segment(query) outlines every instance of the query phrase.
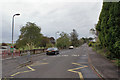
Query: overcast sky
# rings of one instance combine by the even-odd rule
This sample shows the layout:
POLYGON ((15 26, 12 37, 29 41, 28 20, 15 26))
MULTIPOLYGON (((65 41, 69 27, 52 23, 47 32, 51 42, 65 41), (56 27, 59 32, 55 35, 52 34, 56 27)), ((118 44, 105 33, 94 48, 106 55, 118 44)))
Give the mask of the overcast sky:
POLYGON ((64 32, 68 33, 72 32, 72 29, 76 29, 77 33, 79 34, 79 38, 83 37, 87 37, 92 36, 89 31, 92 28, 94 28, 94 26, 98 21, 99 15, 101 11, 102 5, 102 0, 65 0, 67 1, 63 0, 37 0, 34 2, 35 0, 17 0, 19 1, 13 0, 5 0, 1 2, 1 6, 2 8, 0 11, 2 14, 0 17, 2 17, 1 20, 2 24, 0 27, 2 31, 2 37, 0 41, 5 42, 11 42, 11 36, 12 28, 11 24, 12 20, 12 16, 17 13, 20 13, 20 16, 15 16, 15 23, 14 36, 14 40, 15 42, 18 38, 20 34, 20 28, 28 22, 33 22, 37 24, 37 25, 41 27, 41 33, 46 36, 51 37, 53 36, 54 37, 56 32, 58 31, 60 32, 64 31, 64 32))

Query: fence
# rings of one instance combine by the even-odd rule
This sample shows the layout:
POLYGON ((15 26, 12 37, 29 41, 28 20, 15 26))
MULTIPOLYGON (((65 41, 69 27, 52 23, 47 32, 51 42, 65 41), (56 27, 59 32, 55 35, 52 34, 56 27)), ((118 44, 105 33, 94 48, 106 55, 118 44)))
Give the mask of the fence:
POLYGON ((7 58, 20 56, 20 51, 19 50, 15 51, 13 52, 15 53, 11 53, 10 50, 8 51, 2 51, 2 59, 6 59, 7 58))
POLYGON ((35 54, 43 52, 45 52, 46 49, 34 49, 32 50, 26 50, 20 51, 20 54, 25 53, 27 53, 29 51, 31 52, 29 53, 35 54))
POLYGON ((7 51, 2 51, 2 59, 4 59, 14 57, 23 56, 25 53, 27 56, 27 52, 30 51, 31 54, 35 54, 45 52, 46 49, 35 49, 31 50, 25 50, 21 51, 19 50, 15 50, 14 53, 11 53, 9 49, 8 51, 6 50, 7 51))

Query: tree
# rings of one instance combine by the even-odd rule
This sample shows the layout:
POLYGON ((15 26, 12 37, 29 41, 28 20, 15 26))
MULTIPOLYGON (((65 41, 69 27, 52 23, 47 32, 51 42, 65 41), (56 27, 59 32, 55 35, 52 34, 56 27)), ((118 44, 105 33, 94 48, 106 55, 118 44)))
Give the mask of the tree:
POLYGON ((98 31, 96 29, 97 24, 93 25, 95 26, 95 29, 93 28, 90 29, 90 33, 94 36, 95 41, 99 40, 98 39, 98 31))
POLYGON ((91 34, 94 35, 95 35, 95 29, 93 28, 91 28, 90 31, 91 34))
POLYGON ((103 4, 102 11, 101 11, 98 23, 96 27, 96 31, 97 30, 99 34, 98 35, 101 45, 109 50, 111 53, 109 56, 111 58, 120 58, 119 48, 118 45, 119 47, 120 35, 120 15, 119 17, 120 13, 120 2, 111 2, 113 3, 109 2, 104 2, 103 4))
POLYGON ((79 46, 78 34, 75 29, 72 30, 74 31, 70 33, 71 37, 70 35, 71 41, 71 45, 76 46, 76 47, 79 46))
POLYGON ((57 47, 59 48, 63 48, 61 49, 69 47, 71 43, 70 40, 69 35, 66 33, 62 32, 60 35, 60 36, 57 40, 57 47))
POLYGON ((81 37, 79 40, 79 46, 85 43, 84 42, 84 41, 81 37))
POLYGON ((46 46, 47 48, 52 47, 53 47, 55 46, 51 43, 50 43, 46 44, 46 46))
POLYGON ((49 39, 51 43, 55 45, 55 41, 54 37, 50 37, 49 39))
POLYGON ((91 41, 94 39, 91 37, 89 37, 88 40, 91 41))
POLYGON ((48 37, 43 36, 41 41, 40 46, 45 48, 47 45, 48 44, 50 44, 50 41, 48 37))
POLYGON ((27 46, 30 48, 28 49, 32 49, 33 46, 38 46, 38 45, 41 40, 41 38, 42 34, 40 33, 41 29, 41 28, 34 23, 28 22, 27 23, 27 24, 20 29, 21 35, 20 34, 18 41, 17 39, 16 45, 19 49, 20 47, 25 48, 23 47, 27 46))
POLYGON ((88 43, 90 41, 94 39, 92 37, 86 38, 82 37, 79 41, 82 41, 84 43, 88 43))

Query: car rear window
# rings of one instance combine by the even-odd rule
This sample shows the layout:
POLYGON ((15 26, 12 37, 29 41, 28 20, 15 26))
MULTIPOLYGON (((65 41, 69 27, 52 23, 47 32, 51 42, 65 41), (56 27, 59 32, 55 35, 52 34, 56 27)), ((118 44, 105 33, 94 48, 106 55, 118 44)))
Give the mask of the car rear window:
POLYGON ((56 48, 49 48, 46 50, 59 50, 56 48))
POLYGON ((49 48, 46 50, 54 50, 54 48, 49 48))

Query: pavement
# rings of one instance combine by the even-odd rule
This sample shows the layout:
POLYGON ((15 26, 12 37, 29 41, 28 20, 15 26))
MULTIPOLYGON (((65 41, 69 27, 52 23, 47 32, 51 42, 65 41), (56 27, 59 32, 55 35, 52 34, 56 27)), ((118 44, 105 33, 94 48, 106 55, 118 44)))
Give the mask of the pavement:
POLYGON ((109 60, 105 57, 99 54, 98 54, 91 49, 93 48, 88 47, 88 50, 87 50, 89 54, 89 61, 95 69, 101 76, 102 77, 106 79, 106 80, 113 79, 119 79, 120 80, 120 71, 119 67, 115 66, 115 64, 114 64, 109 60))
POLYGON ((102 80, 106 79, 115 80, 119 80, 118 77, 118 68, 112 63, 104 57, 100 55, 95 53, 91 48, 86 45, 88 44, 85 44, 80 47, 73 49, 69 50, 62 50, 61 49, 60 54, 56 55, 47 55, 44 53, 43 53, 36 55, 32 55, 32 63, 28 65, 21 67, 20 66, 21 63, 24 63, 25 57, 19 57, 19 58, 3 60, 2 63, 2 71, 3 69, 2 77, 5 78, 22 78, 21 80, 23 80, 23 78, 30 78, 28 79, 35 78, 43 80, 44 79, 48 80, 50 79, 54 80, 58 79, 67 80, 102 80), (53 79, 51 78, 55 78, 53 79))

